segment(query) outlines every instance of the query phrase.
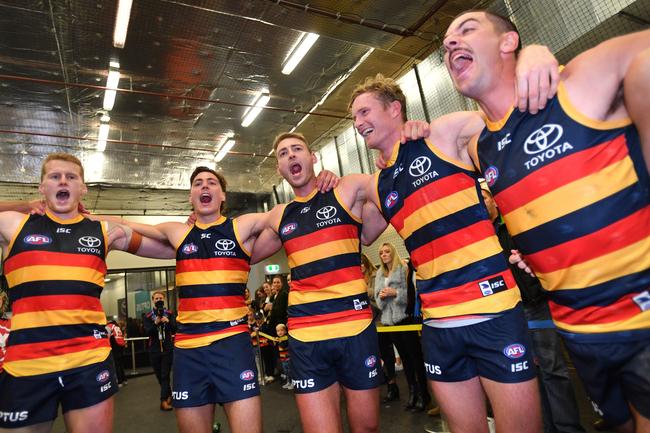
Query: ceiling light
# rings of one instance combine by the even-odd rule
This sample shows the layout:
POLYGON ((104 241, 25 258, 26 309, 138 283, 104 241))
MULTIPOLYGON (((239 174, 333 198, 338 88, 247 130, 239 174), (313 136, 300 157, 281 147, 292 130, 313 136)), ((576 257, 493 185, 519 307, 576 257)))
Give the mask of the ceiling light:
POLYGON ((217 145, 215 149, 215 152, 218 153, 221 149, 227 142, 228 140, 233 138, 234 136, 234 132, 231 131, 231 132, 226 133, 225 135, 220 141, 217 145))
POLYGON ((102 152, 105 150, 108 136, 109 135, 110 127, 108 121, 111 119, 105 115, 101 117, 102 123, 100 124, 98 136, 97 141, 97 151, 102 152))
POLYGON ((232 148, 235 144, 236 142, 234 139, 230 138, 224 144, 221 148, 216 155, 214 159, 215 162, 220 162, 232 148))
MULTIPOLYGON (((115 69, 109 69, 106 87, 107 89, 105 92, 103 103, 103 109, 107 111, 111 111, 115 103, 116 95, 116 90, 118 86, 120 78, 120 72, 115 69)), ((111 65, 115 63, 112 61, 111 65)))
POLYGON ((119 48, 123 48, 125 44, 125 41, 127 34, 130 16, 132 4, 132 0, 120 0, 118 5, 115 24, 113 39, 113 43, 114 47, 119 48))
POLYGON ((283 65, 282 74, 289 75, 299 63, 307 53, 319 37, 319 35, 314 33, 303 33, 296 44, 289 53, 283 65))
POLYGON ((246 110, 242 119, 241 127, 248 127, 255 119, 270 100, 270 96, 268 91, 259 91, 255 97, 250 107, 246 110))

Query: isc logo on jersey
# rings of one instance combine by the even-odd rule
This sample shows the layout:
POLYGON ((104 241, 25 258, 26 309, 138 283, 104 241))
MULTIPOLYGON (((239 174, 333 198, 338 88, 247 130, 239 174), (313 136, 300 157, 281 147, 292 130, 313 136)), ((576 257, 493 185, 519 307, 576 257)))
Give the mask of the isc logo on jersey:
POLYGON ((506 290, 507 288, 505 281, 502 276, 498 276, 488 280, 480 281, 478 284, 483 296, 488 296, 506 290))
POLYGON ((570 150, 574 149, 570 143, 566 142, 559 142, 563 134, 563 128, 557 124, 546 124, 529 135, 524 144, 524 151, 529 155, 533 156, 524 163, 527 171, 543 162, 554 158, 559 155, 561 155, 570 150))
POLYGON ((229 256, 233 257, 237 255, 233 250, 236 245, 234 241, 229 239, 220 239, 215 242, 215 250, 214 252, 215 256, 229 256))
POLYGON ((409 174, 413 177, 417 178, 412 182, 412 186, 415 188, 440 175, 435 171, 430 171, 432 164, 430 158, 424 156, 420 156, 413 160, 409 167, 409 174))
POLYGON ((198 252, 198 246, 193 243, 191 243, 183 245, 182 250, 182 251, 185 255, 189 255, 198 252))
POLYGON ((292 233, 296 230, 298 226, 295 222, 285 224, 280 231, 282 235, 288 235, 292 233))
POLYGON ((37 234, 31 234, 26 236, 23 240, 25 244, 26 243, 32 245, 47 245, 51 243, 52 239, 49 237, 45 235, 37 234))
POLYGON ((102 241, 98 238, 93 236, 83 236, 78 239, 78 243, 82 246, 77 248, 78 252, 87 253, 97 254, 101 254, 101 250, 98 248, 102 245, 102 241))
POLYGON ((336 217, 337 213, 337 209, 333 206, 328 206, 321 207, 321 208, 317 210, 316 215, 317 219, 320 220, 316 224, 317 227, 322 227, 330 225, 342 222, 340 218, 336 217))

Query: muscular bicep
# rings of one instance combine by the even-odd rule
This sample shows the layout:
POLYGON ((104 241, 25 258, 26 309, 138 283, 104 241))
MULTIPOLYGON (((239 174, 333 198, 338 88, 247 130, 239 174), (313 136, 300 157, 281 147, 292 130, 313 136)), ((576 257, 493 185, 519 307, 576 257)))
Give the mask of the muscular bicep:
POLYGON ((254 264, 269 257, 279 250, 283 246, 277 232, 271 228, 265 228, 255 240, 252 250, 251 257, 251 263, 254 264))
POLYGON ((367 246, 371 244, 383 233, 387 226, 387 223, 377 207, 373 202, 368 201, 363 205, 362 218, 363 223, 362 227, 361 240, 362 244, 367 246))

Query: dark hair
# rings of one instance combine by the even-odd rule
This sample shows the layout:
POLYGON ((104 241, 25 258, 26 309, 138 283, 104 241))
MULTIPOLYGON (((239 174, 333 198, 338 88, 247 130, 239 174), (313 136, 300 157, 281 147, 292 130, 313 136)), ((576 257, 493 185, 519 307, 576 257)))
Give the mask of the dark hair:
POLYGON ((501 14, 484 9, 471 9, 463 12, 457 15, 454 20, 459 17, 472 12, 480 12, 485 13, 488 19, 494 26, 496 30, 500 33, 515 32, 518 36, 518 45, 515 51, 515 56, 517 56, 521 50, 522 46, 521 36, 516 26, 512 20, 506 16, 501 14))

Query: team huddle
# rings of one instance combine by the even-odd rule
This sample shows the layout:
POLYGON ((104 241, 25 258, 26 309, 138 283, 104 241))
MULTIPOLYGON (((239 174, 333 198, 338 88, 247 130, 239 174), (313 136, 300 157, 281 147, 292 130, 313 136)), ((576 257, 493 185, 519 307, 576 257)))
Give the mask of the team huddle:
POLYGON ((542 432, 541 404, 528 331, 517 284, 505 258, 481 192, 479 177, 484 178, 521 256, 511 257, 522 268, 530 266, 549 295, 550 312, 591 401, 607 422, 621 432, 650 432, 650 108, 644 95, 650 91, 650 30, 613 38, 577 56, 561 69, 545 46, 522 47, 517 30, 507 18, 480 10, 458 15, 444 37, 445 63, 457 91, 477 102, 482 111, 451 113, 427 123, 407 120, 405 95, 394 81, 377 75, 356 86, 348 106, 356 129, 370 149, 378 151, 381 169, 373 175, 357 174, 318 181, 314 169, 316 156, 300 133, 280 133, 272 144, 279 174, 291 185, 296 198, 267 212, 229 218, 221 214, 226 198, 226 178, 208 167, 199 167, 191 174, 189 198, 197 221, 191 226, 173 221, 152 226, 78 212, 86 188, 81 161, 69 154, 51 154, 42 165, 40 191, 46 203, 45 215, 20 213, 25 204, 13 204, 0 214, 0 236, 13 316, 0 385, 0 430, 49 431, 60 405, 69 432, 112 432, 114 395, 118 390, 100 298, 110 249, 156 258, 175 258, 178 310, 173 369, 172 402, 180 432, 211 432, 215 405, 222 403, 232 432, 262 432, 262 414, 258 374, 250 341, 244 293, 251 265, 285 248, 291 275, 287 322, 292 383, 304 432, 342 432, 340 401, 343 392, 350 432, 379 432, 379 385, 383 383, 377 337, 361 265, 361 246, 373 243, 390 223, 404 241, 416 274, 417 295, 423 319, 422 346, 428 382, 452 433, 488 433, 486 396, 492 407, 498 433, 542 432), (224 255, 218 240, 234 246, 224 255))

